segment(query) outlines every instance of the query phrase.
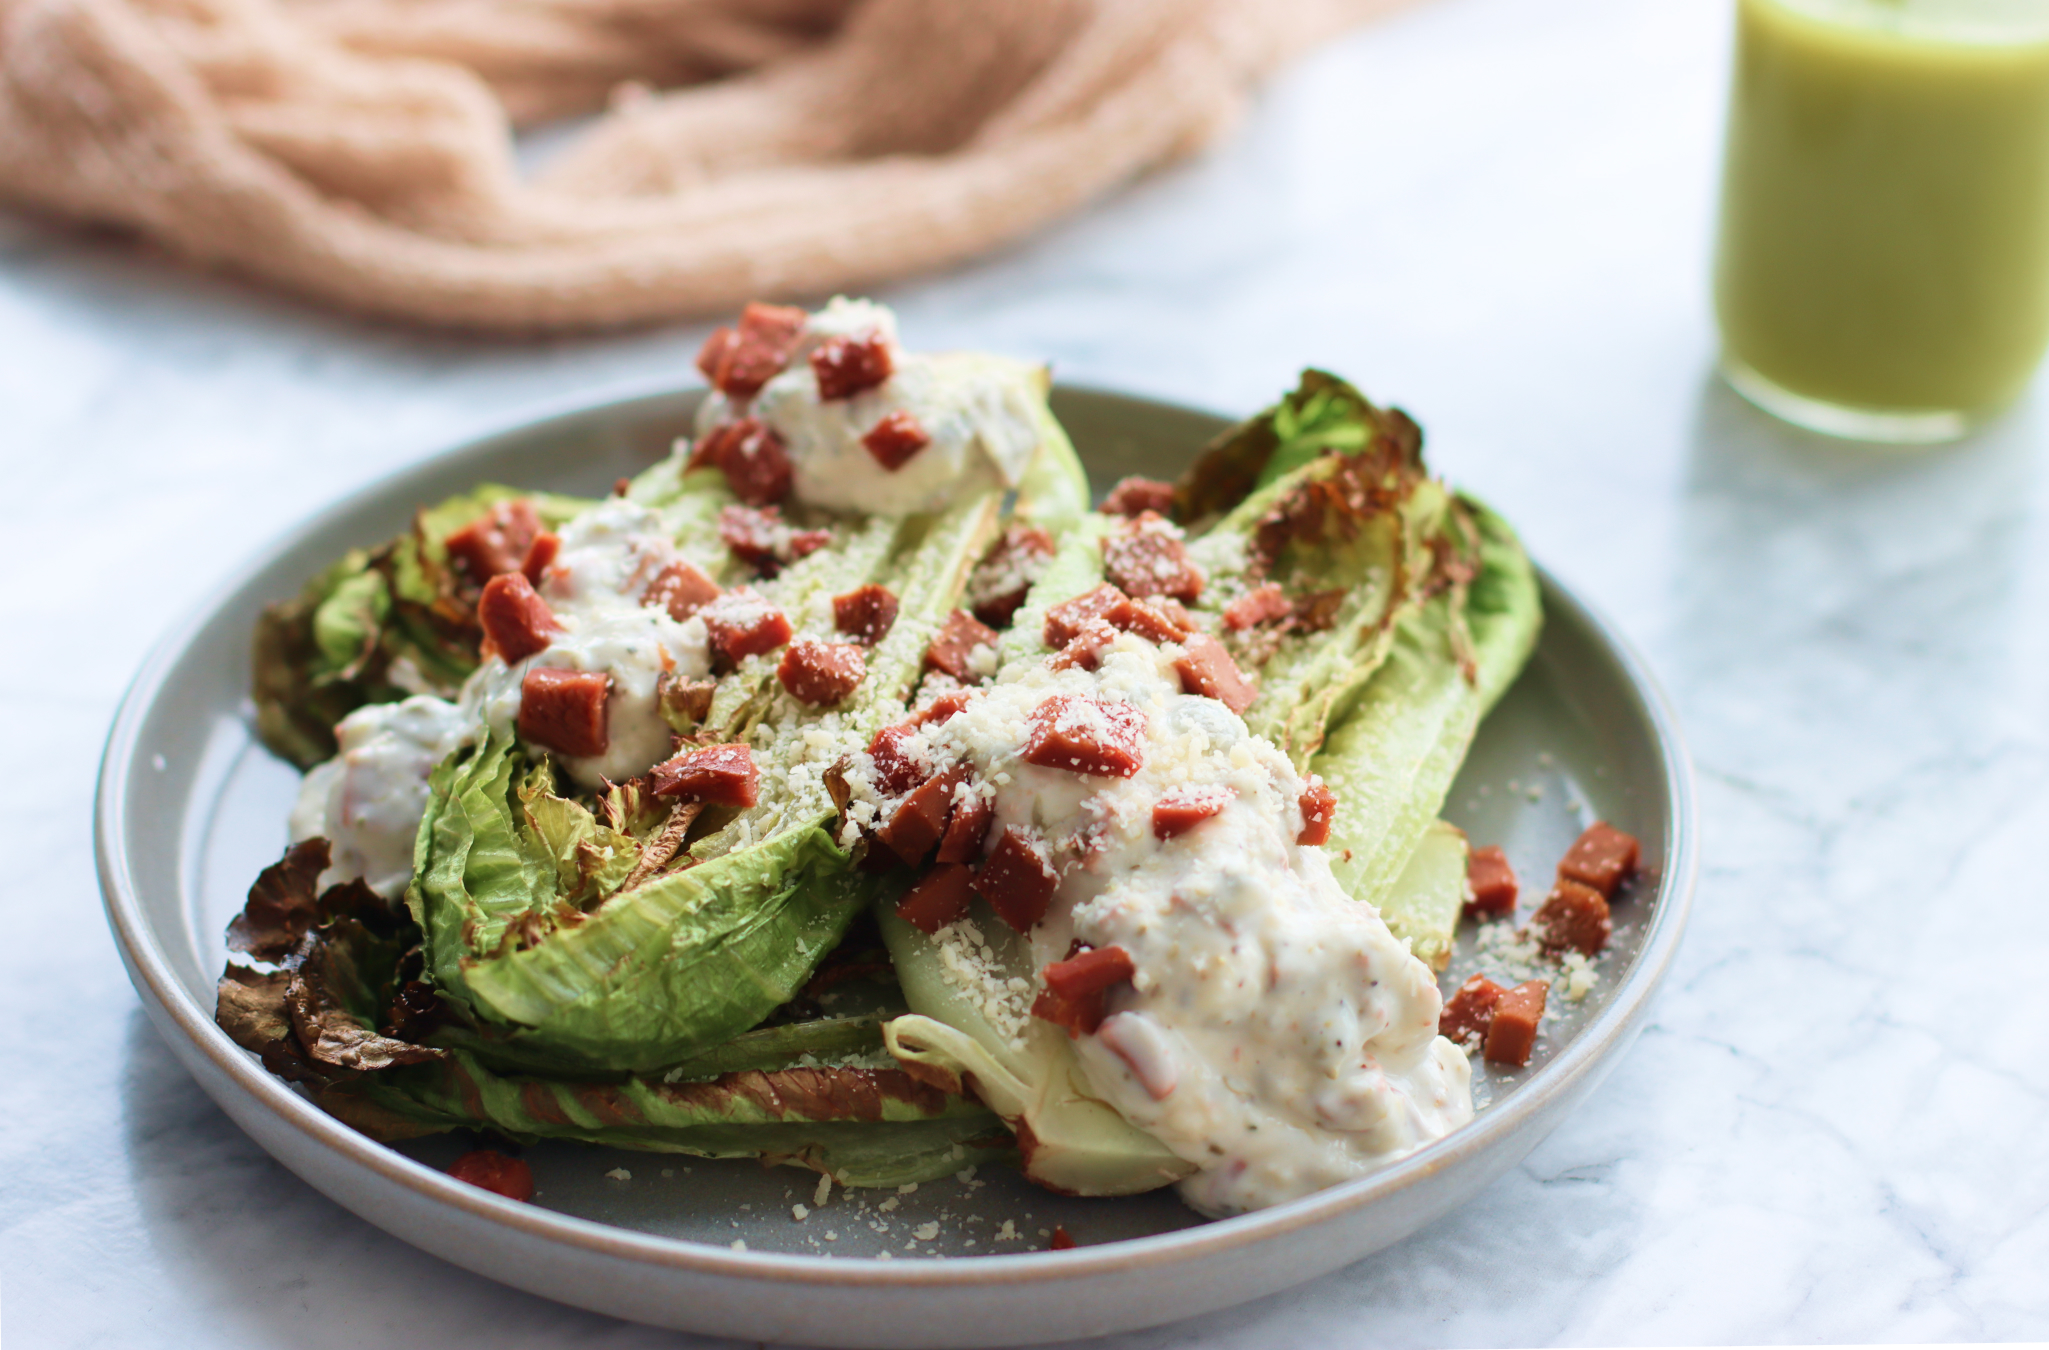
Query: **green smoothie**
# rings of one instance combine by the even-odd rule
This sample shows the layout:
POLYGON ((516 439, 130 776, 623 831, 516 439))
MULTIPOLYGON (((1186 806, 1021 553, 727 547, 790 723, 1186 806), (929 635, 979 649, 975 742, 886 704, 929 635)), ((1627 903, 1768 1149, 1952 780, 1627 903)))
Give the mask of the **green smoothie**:
POLYGON ((1727 145, 1716 293, 1726 355, 1739 388, 1758 377, 1802 400, 1876 414, 1978 414, 1997 408, 2022 391, 2049 340, 2049 0, 1739 0, 1735 75, 1727 145))

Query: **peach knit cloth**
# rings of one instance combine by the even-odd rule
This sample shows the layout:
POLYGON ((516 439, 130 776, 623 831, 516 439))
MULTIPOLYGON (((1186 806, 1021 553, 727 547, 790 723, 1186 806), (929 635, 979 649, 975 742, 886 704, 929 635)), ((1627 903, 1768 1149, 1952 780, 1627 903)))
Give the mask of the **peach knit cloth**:
POLYGON ((437 325, 512 333, 583 329, 726 311, 750 297, 821 295, 945 266, 1013 241, 1137 175, 1192 151, 1233 119, 1256 79, 1304 48, 1401 0, 0 0, 0 198, 52 215, 130 229, 177 253, 352 310, 437 325), (553 119, 593 115, 571 144, 530 179, 515 164, 511 130, 553 119))

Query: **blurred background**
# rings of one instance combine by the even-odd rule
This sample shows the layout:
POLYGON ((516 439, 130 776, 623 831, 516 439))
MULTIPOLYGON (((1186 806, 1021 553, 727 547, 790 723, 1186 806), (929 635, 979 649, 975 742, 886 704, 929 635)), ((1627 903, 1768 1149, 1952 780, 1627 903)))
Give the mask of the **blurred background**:
MULTIPOLYGON (((2049 837, 2049 542, 2036 395, 1958 445, 1905 452, 1827 440, 1770 421, 1718 382, 1709 279, 1732 13, 1728 0, 1426 0, 1319 44, 1259 85, 1237 126, 1202 151, 977 259, 877 288, 913 348, 974 347, 1051 360, 1056 376, 1244 415, 1316 363, 1420 420, 1434 469, 1499 506, 1539 560, 1633 636, 1677 703, 1700 772, 1704 868, 1692 928, 1650 1028, 1604 1086, 1521 1166, 1461 1211, 1349 1271, 1213 1318, 1121 1338, 1119 1345, 1674 1343, 2010 1339, 2049 1336, 2049 1003, 2039 841, 2049 837)), ((12 1047, 0 1086, 4 1327, 22 1345, 673 1345, 685 1340, 516 1295, 409 1249, 297 1183, 225 1118, 175 1064, 140 1012, 100 919, 88 820, 97 752, 120 693, 153 640, 245 558, 339 495, 461 439, 572 403, 686 383, 710 321, 521 340, 359 319, 29 212, 0 210, 0 443, 9 513, 0 824, 10 861, 2 998, 12 1047)), ((521 149, 536 162, 560 145, 542 134, 521 149)))

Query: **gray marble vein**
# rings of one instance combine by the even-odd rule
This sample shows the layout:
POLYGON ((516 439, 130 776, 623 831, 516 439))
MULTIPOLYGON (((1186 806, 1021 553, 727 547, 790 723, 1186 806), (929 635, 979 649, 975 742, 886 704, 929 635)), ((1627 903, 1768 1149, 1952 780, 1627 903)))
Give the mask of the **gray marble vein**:
MULTIPOLYGON (((1700 767, 1704 867, 1694 923, 1649 1030, 1599 1092, 1523 1164, 1460 1212, 1352 1269, 1224 1314, 1119 1338, 1122 1348, 2049 1338, 2049 502, 2040 396, 1962 446, 1904 454, 1830 443, 1769 423, 1714 381, 1706 281, 1729 20, 1724 0, 1441 0, 1329 47, 1268 88, 1233 138, 1010 254, 887 293, 915 342, 1049 356, 1062 376, 1243 412, 1268 400, 1306 362, 1346 372, 1426 423, 1437 467, 1490 498, 1524 529, 1533 551, 1636 636, 1677 702, 1700 767)), ((8 1048, 0 1086, 0 1318, 14 1347, 672 1346, 689 1341, 516 1294, 414 1251, 311 1192, 245 1138, 180 1070, 138 1009, 100 919, 88 828, 96 756, 117 697, 154 637, 248 554, 337 494, 456 439, 552 402, 684 379, 702 326, 533 345, 426 336, 317 312, 234 281, 184 271, 127 244, 0 215, 0 457, 5 476, 0 846, 8 860, 0 981, 8 1048)))

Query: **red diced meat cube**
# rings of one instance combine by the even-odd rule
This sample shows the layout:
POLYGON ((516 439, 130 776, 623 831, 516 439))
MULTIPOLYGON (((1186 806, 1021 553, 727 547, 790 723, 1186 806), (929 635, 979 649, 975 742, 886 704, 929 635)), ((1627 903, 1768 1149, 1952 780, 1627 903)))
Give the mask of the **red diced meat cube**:
POLYGON ((1059 881, 1043 846, 1019 826, 1008 826, 998 838, 997 843, 974 876, 973 887, 1008 925, 1020 933, 1027 932, 1042 919, 1059 881))
POLYGON ((1027 763, 1092 776, 1133 777, 1141 767, 1146 725, 1145 714, 1129 704, 1059 694, 1042 702, 1033 712, 1022 757, 1027 763))
POLYGON ((929 935, 967 915, 970 903, 971 869, 963 865, 942 863, 930 870, 896 905, 897 916, 929 935))
POLYGON ((1175 487, 1167 482, 1136 476, 1129 476, 1119 481, 1108 494, 1099 509, 1104 514, 1134 517, 1149 511, 1161 515, 1172 512, 1175 487))
POLYGON ((823 707, 838 703, 856 690, 867 672, 862 648, 852 643, 830 643, 811 640, 798 640, 790 645, 778 668, 778 679, 792 696, 808 704, 823 707))
POLYGON ((809 360, 817 380, 820 400, 828 401, 848 398, 883 384, 893 374, 893 362, 886 343, 879 334, 870 333, 852 337, 838 336, 827 339, 810 353, 809 360))
POLYGON ((726 665, 736 665, 746 657, 772 651, 790 640, 793 629, 787 617, 750 589, 741 587, 720 597, 699 612, 706 625, 711 646, 726 665))
POLYGON ((940 863, 971 863, 978 859, 994 816, 994 802, 981 792, 956 788, 953 792, 953 811, 939 842, 936 858, 940 863))
POLYGON ((1104 621, 1116 628, 1132 632, 1157 644, 1180 643, 1189 635, 1194 626, 1179 603, 1168 597, 1153 597, 1147 600, 1123 599, 1104 614, 1104 621))
POLYGON ((1075 1240, 1063 1225, 1055 1224, 1051 1238, 1048 1244, 1048 1250, 1067 1250, 1075 1248, 1077 1244, 1075 1240))
POLYGON ((681 622, 721 595, 719 587, 698 568, 686 561, 679 560, 669 564, 657 574, 643 594, 641 603, 645 606, 665 607, 672 619, 681 622))
POLYGON ((1548 981, 1536 980, 1520 984, 1501 994, 1494 1007, 1491 1022, 1485 1034, 1484 1056, 1487 1062, 1521 1068, 1528 1063, 1547 1000, 1548 981))
POLYGON ((1518 890, 1517 879, 1502 850, 1495 845, 1474 850, 1469 858, 1467 882, 1468 897, 1464 908, 1469 915, 1499 915, 1514 911, 1518 890))
POLYGON ((899 611, 899 599, 885 587, 874 584, 866 584, 850 592, 834 597, 833 604, 836 630, 853 638, 858 642, 871 646, 881 642, 893 626, 899 611))
POLYGON ((1129 982, 1135 974, 1135 964, 1125 948, 1113 945, 1100 948, 1086 948, 1062 961, 1049 963, 1041 973, 1046 987, 1066 998, 1077 998, 1102 992, 1120 983, 1129 982))
POLYGON ((1077 597, 1053 606, 1047 611, 1042 636, 1047 648, 1057 651, 1063 648, 1079 635, 1091 620, 1101 618, 1128 596, 1113 586, 1105 584, 1077 597))
POLYGON ((735 556, 767 575, 773 575, 783 566, 806 556, 829 543, 831 536, 828 530, 797 530, 783 520, 778 507, 727 506, 721 510, 718 522, 719 535, 735 556))
POLYGON ((449 535, 443 542, 447 557, 474 583, 481 586, 495 576, 519 570, 542 527, 532 502, 525 498, 494 504, 487 512, 449 535))
POLYGON ((1473 975, 1445 1002, 1440 1016, 1439 1033, 1455 1042, 1464 1043, 1477 1038, 1484 1038, 1493 1018, 1496 1006, 1505 989, 1484 975, 1473 975))
POLYGON ((458 1180, 515 1201, 526 1202, 531 1200, 535 1188, 531 1166, 526 1161, 492 1150, 473 1150, 458 1157, 448 1170, 448 1175, 458 1180))
POLYGON ((1048 666, 1056 671, 1077 668, 1092 671, 1098 667, 1100 651, 1115 640, 1118 630, 1104 619, 1092 619, 1060 650, 1047 659, 1048 666))
POLYGON ((1573 949, 1591 957, 1603 949, 1613 933, 1608 901, 1599 891, 1562 876, 1530 923, 1545 952, 1557 953, 1573 949))
POLYGON ((725 744, 684 751, 650 770, 655 795, 678 797, 713 804, 746 808, 755 805, 758 797, 759 773, 750 748, 743 744, 725 744))
POLYGON ((560 550, 560 537, 552 531, 543 531, 535 536, 525 554, 519 570, 536 588, 541 585, 546 570, 552 565, 560 550))
POLYGON ((921 726, 942 724, 961 711, 972 701, 976 691, 968 690, 954 690, 941 694, 917 712, 911 720, 913 725, 921 726))
POLYGON ((608 673, 536 668, 523 676, 517 726, 521 738, 569 757, 589 757, 603 754, 609 746, 607 701, 612 681, 608 673))
POLYGON ((483 655, 496 655, 510 666, 547 648, 549 635, 561 630, 550 609, 524 575, 515 570, 492 577, 485 585, 478 604, 477 617, 484 634, 483 655))
POLYGON ((750 506, 768 506, 787 497, 794 483, 794 470, 780 435, 756 418, 745 418, 719 425, 704 435, 693 449, 690 467, 713 466, 721 470, 734 494, 750 506))
POLYGON ((1611 899, 1621 884, 1638 869, 1640 858, 1640 846, 1637 838, 1598 820, 1580 835, 1569 849, 1558 867, 1559 876, 1582 884, 1600 892, 1604 899, 1611 899))
POLYGON ((916 724, 901 724, 882 729, 871 741, 867 751, 874 765, 874 778, 877 789, 885 795, 900 795, 924 779, 932 766, 921 756, 906 747, 906 743, 917 734, 916 724))
POLYGON ((1153 806, 1151 815, 1152 831, 1157 839, 1166 840, 1179 836, 1222 811, 1236 795, 1228 787, 1180 788, 1169 791, 1153 806))
POLYGON ((1242 713, 1257 698, 1257 687, 1243 673, 1229 653, 1217 639, 1206 634, 1196 634, 1185 640, 1183 655, 1173 662, 1185 693, 1214 698, 1222 702, 1234 713, 1242 713))
POLYGON ((963 610, 955 609, 950 613, 924 655, 924 666, 929 669, 936 669, 960 681, 971 683, 980 678, 971 663, 971 654, 975 648, 994 642, 998 635, 963 610))
POLYGON ((1115 536, 1104 540, 1105 575, 1109 581, 1134 598, 1165 594, 1186 602, 1197 600, 1203 588, 1203 576, 1188 558, 1185 547, 1172 526, 1154 512, 1144 512, 1115 536))
POLYGON ((1237 631, 1289 617, 1293 607, 1278 584, 1265 584, 1233 600, 1223 611, 1223 621, 1228 630, 1237 631))
POLYGON ((975 569, 967 589, 971 610, 979 620, 995 628, 1008 627, 1031 587, 1057 549, 1051 533, 1035 526, 1010 526, 975 569))
POLYGON ((700 351, 696 364, 714 386, 733 399, 751 398, 763 385, 786 367, 807 319, 802 309, 758 303, 750 303, 742 313, 737 331, 722 327, 714 331, 700 351))
POLYGON ((931 438, 913 414, 900 410, 884 415, 862 438, 862 445, 875 460, 890 473, 899 470, 931 442, 931 438))
POLYGON ((876 838, 908 866, 916 867, 941 839, 949 822, 956 779, 952 774, 927 779, 901 800, 889 818, 876 832, 876 838))
POLYGON ((1337 801, 1335 793, 1321 777, 1312 775, 1305 785, 1298 800, 1304 823, 1297 839, 1299 845, 1320 846, 1328 842, 1334 820, 1337 801))

